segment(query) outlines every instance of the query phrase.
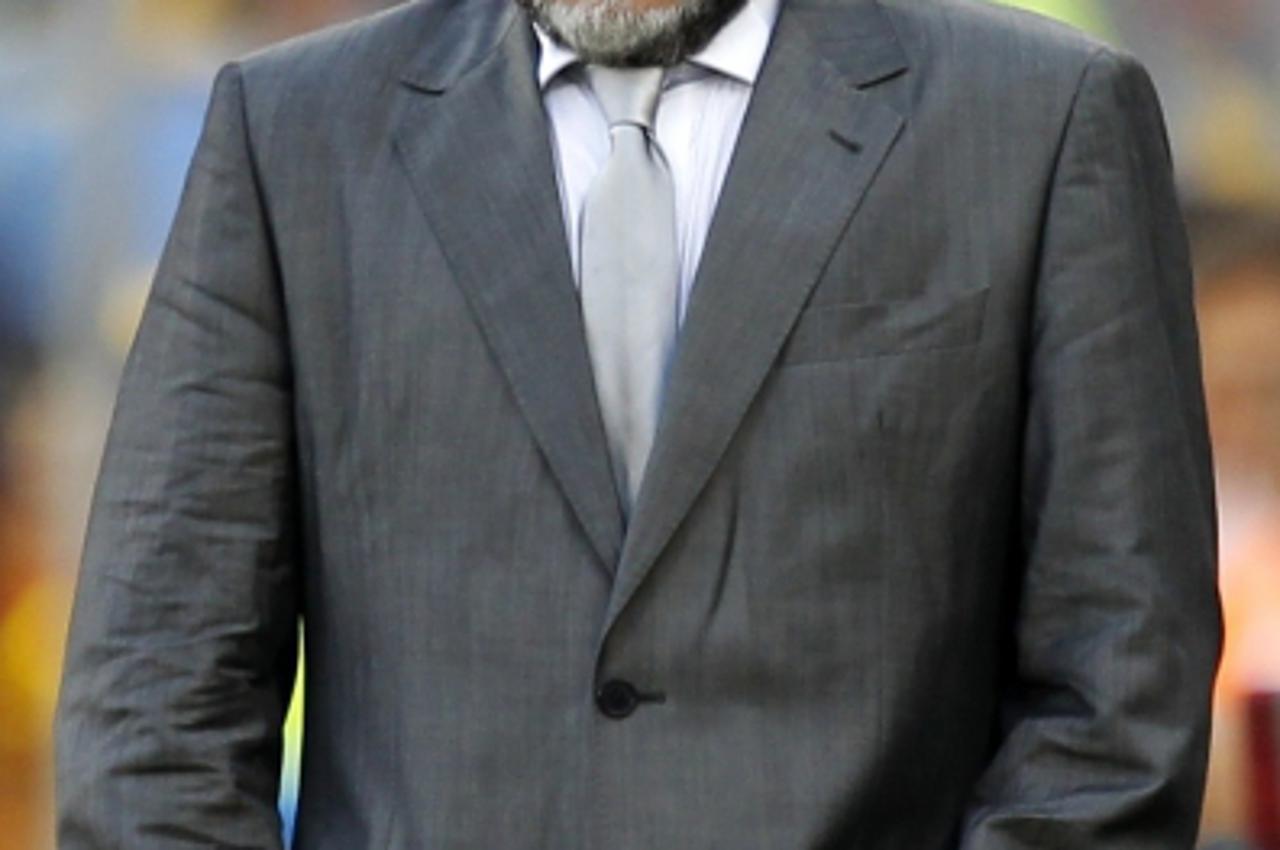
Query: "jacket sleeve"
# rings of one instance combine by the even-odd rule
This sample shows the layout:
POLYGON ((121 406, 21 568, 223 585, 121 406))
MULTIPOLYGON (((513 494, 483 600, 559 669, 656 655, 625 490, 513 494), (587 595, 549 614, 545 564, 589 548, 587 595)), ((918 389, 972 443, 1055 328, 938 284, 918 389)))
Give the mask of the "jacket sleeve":
POLYGON ((1216 579, 1216 519, 1186 239, 1176 200, 1164 122, 1150 78, 1135 59, 1102 47, 1084 70, 1064 134, 1045 212, 1028 356, 1019 549, 1019 593, 997 750, 970 803, 961 833, 961 850, 1189 850, 1194 845, 1204 781, 1211 694, 1221 635, 1216 579))
POLYGON ((279 848, 281 840, 277 810, 282 724, 296 665, 297 624, 292 396, 283 307, 272 242, 252 158, 240 71, 232 64, 219 74, 178 212, 124 374, 95 494, 79 578, 56 721, 57 829, 61 850, 147 850, 151 848, 279 848))

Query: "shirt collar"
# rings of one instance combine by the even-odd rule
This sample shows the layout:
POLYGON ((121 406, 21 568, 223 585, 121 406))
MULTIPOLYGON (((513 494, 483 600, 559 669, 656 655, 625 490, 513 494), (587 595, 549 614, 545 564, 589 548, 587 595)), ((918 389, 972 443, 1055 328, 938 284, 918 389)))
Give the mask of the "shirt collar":
MULTIPOLYGON (((689 62, 749 85, 754 85, 760 71, 779 10, 780 0, 747 0, 743 7, 723 26, 703 49, 688 58, 689 62)), ((556 41, 539 26, 533 26, 540 46, 537 75, 539 86, 545 89, 556 76, 579 61, 573 50, 556 41)))

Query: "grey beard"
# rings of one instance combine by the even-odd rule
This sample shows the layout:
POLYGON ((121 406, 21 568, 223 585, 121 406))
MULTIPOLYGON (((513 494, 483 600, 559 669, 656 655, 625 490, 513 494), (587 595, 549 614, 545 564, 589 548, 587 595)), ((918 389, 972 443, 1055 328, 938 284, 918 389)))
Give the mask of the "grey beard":
POLYGON ((634 0, 516 0, 550 36, 573 51, 583 61, 595 64, 626 67, 674 65, 703 48, 721 28, 741 9, 747 0, 678 0, 669 6, 639 10, 633 8, 634 0))

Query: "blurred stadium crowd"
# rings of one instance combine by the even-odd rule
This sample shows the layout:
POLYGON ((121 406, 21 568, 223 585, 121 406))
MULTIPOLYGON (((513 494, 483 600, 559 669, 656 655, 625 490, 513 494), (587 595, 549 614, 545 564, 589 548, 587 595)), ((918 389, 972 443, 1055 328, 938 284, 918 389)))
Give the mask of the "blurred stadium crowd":
MULTIPOLYGON (((52 847, 49 763, 50 727, 64 632, 85 514, 118 373, 195 144, 213 72, 222 61, 267 42, 391 4, 388 0, 0 0, 0 850, 41 850, 52 847)), ((1205 808, 1204 847, 1280 850, 1280 524, 1280 3, 1275 0, 1018 0, 1018 4, 1068 21, 1132 50, 1151 68, 1165 104, 1196 261, 1205 373, 1218 469, 1221 524, 1221 582, 1229 640, 1219 683, 1210 788, 1205 808)), ((288 767, 282 808, 289 819, 293 765, 288 767)), ((297 758, 298 712, 291 717, 291 762, 297 758)))

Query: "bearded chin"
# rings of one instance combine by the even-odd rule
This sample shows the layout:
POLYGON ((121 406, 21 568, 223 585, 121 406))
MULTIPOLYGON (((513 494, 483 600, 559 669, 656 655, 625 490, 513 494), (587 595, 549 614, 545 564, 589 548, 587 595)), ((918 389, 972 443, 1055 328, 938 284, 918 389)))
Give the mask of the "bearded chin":
POLYGON ((550 36, 573 51, 583 61, 595 64, 625 67, 648 66, 672 66, 705 47, 719 29, 741 9, 747 0, 678 0, 655 7, 636 8, 636 0, 515 0, 550 36))

